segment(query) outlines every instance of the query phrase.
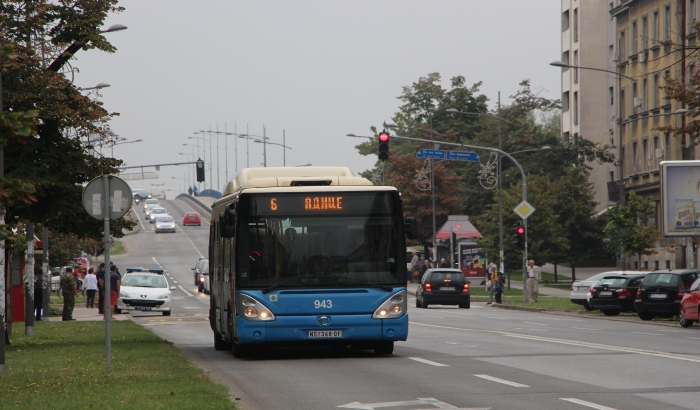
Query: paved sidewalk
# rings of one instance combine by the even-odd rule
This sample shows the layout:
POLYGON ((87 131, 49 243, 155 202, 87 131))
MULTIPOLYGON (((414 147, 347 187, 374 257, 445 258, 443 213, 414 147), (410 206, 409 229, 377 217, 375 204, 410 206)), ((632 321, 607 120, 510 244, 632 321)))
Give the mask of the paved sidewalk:
MULTIPOLYGON (((570 291, 554 288, 545 287, 540 285, 539 288, 539 294, 547 296, 552 296, 556 297, 569 298, 570 296, 570 291)), ((418 285, 417 283, 408 283, 407 288, 409 295, 415 295, 418 285)), ((511 281, 511 288, 518 289, 522 289, 522 282, 518 281, 511 281)))
MULTIPOLYGON (((99 314, 97 307, 89 309, 84 306, 76 306, 73 311, 73 317, 78 321, 103 321, 103 315, 99 314)), ((113 319, 118 321, 129 320, 129 315, 125 314, 115 314, 113 319)), ((48 321, 62 321, 62 317, 50 317, 48 321)))

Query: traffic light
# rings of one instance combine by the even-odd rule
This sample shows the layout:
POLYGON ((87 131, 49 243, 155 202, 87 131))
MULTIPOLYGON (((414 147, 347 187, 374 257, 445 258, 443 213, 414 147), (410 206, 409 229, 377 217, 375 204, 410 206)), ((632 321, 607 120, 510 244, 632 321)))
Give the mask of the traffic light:
POLYGON ((521 224, 515 228, 515 233, 512 235, 514 239, 513 244, 515 246, 519 249, 523 251, 525 250, 525 227, 521 224))
POLYGON ((379 141, 378 150, 378 158, 381 160, 387 160, 389 157, 389 140, 390 136, 386 131, 382 131, 378 136, 379 141))
POLYGON ((196 162, 196 172, 197 182, 204 182, 205 180, 205 174, 204 163, 205 162, 200 159, 199 158, 196 162))

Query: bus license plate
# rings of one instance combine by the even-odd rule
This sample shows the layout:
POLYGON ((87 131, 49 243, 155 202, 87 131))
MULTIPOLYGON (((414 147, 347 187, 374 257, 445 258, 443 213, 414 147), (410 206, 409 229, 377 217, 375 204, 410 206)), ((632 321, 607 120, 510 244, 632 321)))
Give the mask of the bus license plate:
POLYGON ((610 296, 612 295, 612 291, 601 291, 600 294, 600 296, 610 296))
POLYGON ((649 298, 652 299, 664 299, 668 296, 665 294, 649 294, 649 298))
POLYGON ((145 307, 137 306, 133 308, 136 310, 147 311, 149 311, 153 308, 149 307, 145 307))
POLYGON ((455 287, 441 287, 440 290, 447 291, 454 291, 455 289, 455 287))
POLYGON ((341 338, 342 336, 342 330, 327 330, 325 331, 308 331, 307 334, 307 338, 341 338))

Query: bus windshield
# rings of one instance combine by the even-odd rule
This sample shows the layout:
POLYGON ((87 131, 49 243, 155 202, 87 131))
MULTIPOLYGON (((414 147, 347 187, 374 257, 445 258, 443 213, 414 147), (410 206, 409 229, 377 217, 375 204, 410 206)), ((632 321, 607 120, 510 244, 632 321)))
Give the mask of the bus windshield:
POLYGON ((365 192, 261 195, 242 195, 238 206, 237 239, 237 287, 267 287, 273 285, 281 285, 293 287, 331 287, 368 284, 405 284, 405 242, 403 238, 403 219, 396 192, 365 192))

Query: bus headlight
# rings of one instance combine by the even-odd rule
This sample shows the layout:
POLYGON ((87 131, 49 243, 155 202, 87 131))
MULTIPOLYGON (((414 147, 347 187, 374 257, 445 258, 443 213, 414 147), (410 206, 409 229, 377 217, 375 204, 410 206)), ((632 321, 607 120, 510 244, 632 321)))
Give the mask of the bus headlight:
POLYGON ((401 317, 407 313, 407 294, 406 290, 402 290, 388 298, 377 308, 372 316, 373 319, 396 319, 401 317))
POLYGON ((276 318, 268 308, 258 301, 250 296, 245 294, 238 294, 238 315, 243 318, 250 321, 274 321, 276 318))

